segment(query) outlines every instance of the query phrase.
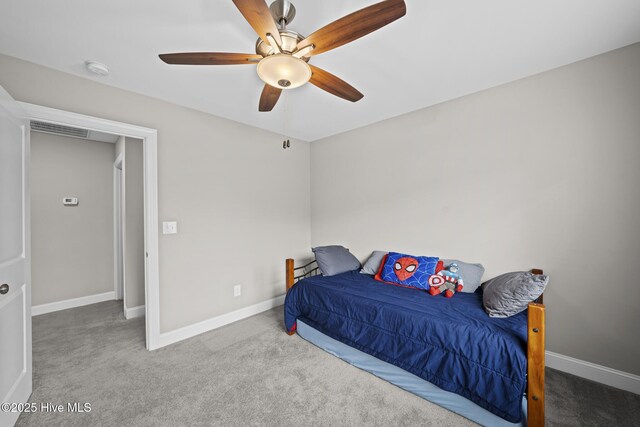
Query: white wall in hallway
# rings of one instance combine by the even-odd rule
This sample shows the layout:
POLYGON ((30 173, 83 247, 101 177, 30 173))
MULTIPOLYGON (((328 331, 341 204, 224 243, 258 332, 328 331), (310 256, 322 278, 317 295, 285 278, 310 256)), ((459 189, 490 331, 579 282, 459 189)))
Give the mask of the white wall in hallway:
POLYGON ((36 306, 112 292, 114 288, 113 263, 113 168, 114 144, 97 142, 41 133, 31 132, 32 274, 32 305, 36 306), (79 206, 63 206, 62 198, 68 196, 79 198, 79 206))

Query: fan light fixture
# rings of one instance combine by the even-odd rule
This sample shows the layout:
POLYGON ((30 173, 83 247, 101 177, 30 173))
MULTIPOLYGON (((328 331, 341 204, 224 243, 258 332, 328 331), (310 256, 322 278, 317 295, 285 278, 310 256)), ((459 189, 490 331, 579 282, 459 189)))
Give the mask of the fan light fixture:
POLYGON ((275 54, 264 58, 257 64, 257 72, 261 80, 273 87, 281 89, 291 89, 299 87, 308 82, 312 75, 311 69, 307 63, 303 60, 287 54, 275 54))

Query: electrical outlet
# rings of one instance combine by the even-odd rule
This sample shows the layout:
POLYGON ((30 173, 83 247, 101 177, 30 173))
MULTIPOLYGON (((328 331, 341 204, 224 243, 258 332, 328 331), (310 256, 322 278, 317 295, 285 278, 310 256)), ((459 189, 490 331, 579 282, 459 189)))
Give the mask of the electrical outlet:
POLYGON ((238 297, 241 296, 241 285, 235 285, 234 288, 234 297, 238 297))

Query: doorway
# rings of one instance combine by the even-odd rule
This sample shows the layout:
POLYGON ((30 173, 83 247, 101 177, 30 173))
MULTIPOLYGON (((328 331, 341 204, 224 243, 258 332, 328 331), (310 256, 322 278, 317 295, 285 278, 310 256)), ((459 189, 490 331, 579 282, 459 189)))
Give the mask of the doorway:
MULTIPOLYGON (((144 302, 144 308, 146 335, 146 347, 149 351, 159 347, 160 327, 159 312, 158 215, 157 192, 157 130, 103 119, 35 105, 26 103, 19 103, 20 107, 24 110, 26 119, 56 125, 67 126, 125 136, 142 140, 143 176, 143 240, 144 302)), ((117 293, 117 285, 113 291, 117 293)), ((123 296, 125 291, 123 286, 123 296)))
MULTIPOLYGON (((31 132, 30 145, 31 217, 32 315, 38 315, 117 299, 114 289, 113 228, 113 187, 112 166, 114 159, 117 136, 57 125, 53 126, 32 120, 29 127, 31 132)), ((140 262, 144 261, 140 252, 140 262)))

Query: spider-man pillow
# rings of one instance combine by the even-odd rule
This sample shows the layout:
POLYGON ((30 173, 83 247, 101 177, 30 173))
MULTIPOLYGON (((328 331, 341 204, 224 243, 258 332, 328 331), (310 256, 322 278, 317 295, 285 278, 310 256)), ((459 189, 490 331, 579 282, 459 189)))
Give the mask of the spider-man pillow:
POLYGON ((438 257, 416 256, 392 252, 390 252, 385 259, 380 271, 376 278, 385 282, 425 290, 429 290, 430 286, 428 280, 431 275, 435 274, 439 259, 438 257))

